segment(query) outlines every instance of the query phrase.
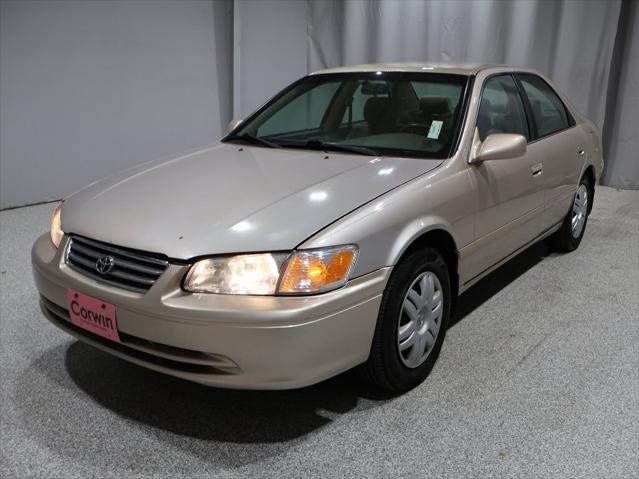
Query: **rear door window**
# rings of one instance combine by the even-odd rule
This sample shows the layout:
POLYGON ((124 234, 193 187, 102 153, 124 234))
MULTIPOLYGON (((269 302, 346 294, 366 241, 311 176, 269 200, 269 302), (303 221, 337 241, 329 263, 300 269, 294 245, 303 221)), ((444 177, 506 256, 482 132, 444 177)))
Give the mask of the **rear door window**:
POLYGON ((518 78, 531 107, 533 117, 536 125, 538 137, 543 137, 567 128, 574 123, 565 106, 558 96, 546 82, 541 78, 535 75, 529 74, 519 74, 518 78))

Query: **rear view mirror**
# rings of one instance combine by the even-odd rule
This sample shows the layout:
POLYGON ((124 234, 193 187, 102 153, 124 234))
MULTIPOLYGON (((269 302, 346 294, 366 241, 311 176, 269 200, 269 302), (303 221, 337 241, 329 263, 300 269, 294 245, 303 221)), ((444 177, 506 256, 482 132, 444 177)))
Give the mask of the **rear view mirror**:
POLYGON ((227 133, 229 133, 237 127, 242 121, 241 119, 232 119, 227 125, 227 133))
POLYGON ((373 81, 367 80, 362 83, 361 92, 364 95, 370 95, 379 96, 377 95, 388 96, 389 92, 388 84, 384 81, 373 81))
POLYGON ((508 159, 520 157, 526 153, 527 145, 526 139, 523 135, 506 133, 495 133, 487 136, 485 140, 480 144, 474 159, 473 163, 491 160, 508 159))

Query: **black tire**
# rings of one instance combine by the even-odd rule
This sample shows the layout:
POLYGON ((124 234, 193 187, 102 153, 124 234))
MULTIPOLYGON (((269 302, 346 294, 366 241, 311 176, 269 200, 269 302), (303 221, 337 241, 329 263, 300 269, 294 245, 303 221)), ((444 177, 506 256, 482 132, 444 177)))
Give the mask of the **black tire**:
POLYGON ((369 358, 360 368, 360 373, 365 380, 379 387, 396 392, 408 391, 423 382, 432 369, 439 354, 445 336, 451 309, 451 297, 450 276, 446 263, 439 252, 429 247, 409 253, 394 269, 383 295, 369 358), (425 272, 431 272, 438 278, 441 288, 443 301, 442 306, 443 310, 437 335, 435 341, 424 362, 418 366, 411 368, 406 366, 400 357, 397 333, 401 317, 404 300, 414 280, 425 272))
POLYGON ((582 239, 586 229, 588 217, 591 207, 591 202, 594 196, 594 189, 589 177, 585 175, 581 180, 578 189, 583 185, 586 189, 587 193, 585 213, 583 224, 580 232, 576 237, 573 233, 572 223, 573 215, 573 207, 577 194, 576 192, 571 204, 570 209, 563 221, 560 229, 547 238, 547 242, 552 249, 562 252, 570 252, 577 249, 582 239))

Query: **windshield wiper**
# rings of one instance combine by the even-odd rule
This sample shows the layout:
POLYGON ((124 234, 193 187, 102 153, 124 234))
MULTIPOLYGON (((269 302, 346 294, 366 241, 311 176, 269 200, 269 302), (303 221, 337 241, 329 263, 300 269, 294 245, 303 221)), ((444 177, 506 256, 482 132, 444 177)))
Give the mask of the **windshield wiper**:
POLYGON ((283 148, 280 144, 258 137, 249 134, 249 133, 245 133, 240 135, 234 135, 230 137, 226 138, 226 140, 241 140, 251 144, 258 144, 272 148, 283 148))
POLYGON ((308 140, 305 144, 305 146, 325 150, 348 152, 366 155, 371 156, 380 156, 377 152, 371 149, 364 147, 360 146, 335 143, 322 142, 322 141, 314 139, 315 140, 308 140))

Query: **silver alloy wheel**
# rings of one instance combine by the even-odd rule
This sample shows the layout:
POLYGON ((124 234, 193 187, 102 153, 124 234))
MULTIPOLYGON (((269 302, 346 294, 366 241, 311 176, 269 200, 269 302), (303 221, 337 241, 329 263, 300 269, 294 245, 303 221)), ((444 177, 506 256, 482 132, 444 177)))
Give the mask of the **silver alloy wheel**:
POLYGON ((397 341, 400 357, 404 365, 410 368, 416 368, 424 362, 432 350, 439 333, 443 312, 443 292, 441 284, 437 276, 432 271, 427 271, 420 274, 412 283, 408 290, 403 302, 398 324, 397 341))
POLYGON ((585 184, 580 184, 580 185, 575 196, 572 212, 572 234, 574 239, 579 238, 583 230, 586 221, 588 206, 588 190, 585 184))

